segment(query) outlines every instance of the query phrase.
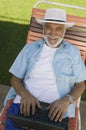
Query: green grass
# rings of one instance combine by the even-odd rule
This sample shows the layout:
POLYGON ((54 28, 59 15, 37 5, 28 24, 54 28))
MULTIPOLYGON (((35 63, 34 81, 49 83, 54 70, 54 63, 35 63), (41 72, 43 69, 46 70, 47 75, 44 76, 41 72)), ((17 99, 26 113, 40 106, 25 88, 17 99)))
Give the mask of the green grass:
POLYGON ((31 13, 31 12, 33 5, 37 0, 31 0, 33 1, 29 0, 0 0, 0 19, 3 21, 9 21, 17 23, 26 24, 28 24, 30 19, 31 13))
MULTIPOLYGON (((4 0, 0 0, 0 84, 3 84, 10 85, 10 81, 11 75, 8 71, 11 65, 18 54, 19 52, 25 44, 26 42, 27 34, 29 26, 31 14, 31 9, 32 11, 33 6, 38 0, 4 0)), ((68 4, 76 5, 86 7, 86 1, 84 0, 72 0, 74 1, 68 0, 52 0, 55 1, 68 4)), ((80 11, 68 8, 64 8, 67 12, 74 15, 85 16, 86 16, 86 12, 84 11, 80 11)), ((86 100, 86 92, 85 92, 82 97, 83 100, 86 100)), ((46 8, 46 6, 45 4, 42 4, 41 8, 46 8)), ((49 7, 51 7, 51 5, 47 5, 49 7)), ((60 8, 62 8, 61 6, 60 8)), ((40 9, 40 6, 39 7, 40 9)))
MULTIPOLYGON (((14 22, 24 24, 28 24, 30 19, 31 13, 31 9, 32 11, 33 5, 39 0, 31 0, 33 1, 29 0, 0 0, 0 20, 5 21, 14 22)), ((51 0, 54 1, 64 3, 72 5, 83 6, 81 7, 86 7, 86 1, 84 0, 72 0, 74 1, 68 0, 51 0)), ((64 8, 68 13, 81 16, 86 16, 86 11, 80 11, 76 9, 64 8)), ((48 6, 47 7, 51 7, 52 6, 47 4, 39 4, 42 5, 43 8, 46 8, 46 5, 48 6)))

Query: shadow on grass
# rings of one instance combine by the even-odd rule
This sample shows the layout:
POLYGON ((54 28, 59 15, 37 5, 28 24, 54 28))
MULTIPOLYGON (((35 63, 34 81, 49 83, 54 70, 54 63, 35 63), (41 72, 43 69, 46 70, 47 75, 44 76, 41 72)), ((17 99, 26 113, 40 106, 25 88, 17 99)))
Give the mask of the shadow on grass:
POLYGON ((10 22, 6 22, 0 21, 0 84, 3 84, 10 85, 10 81, 11 75, 8 71, 11 65, 18 54, 19 52, 25 44, 26 42, 27 34, 29 26, 28 25, 18 24, 10 22))

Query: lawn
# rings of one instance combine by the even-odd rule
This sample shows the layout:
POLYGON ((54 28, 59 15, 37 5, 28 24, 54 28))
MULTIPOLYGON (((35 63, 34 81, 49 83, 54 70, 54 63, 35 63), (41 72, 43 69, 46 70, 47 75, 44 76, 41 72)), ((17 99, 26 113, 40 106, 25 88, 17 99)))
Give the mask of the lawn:
MULTIPOLYGON (((27 34, 29 26, 31 14, 31 11, 33 7, 34 3, 36 3, 38 0, 4 0, 0 0, 0 84, 3 84, 10 85, 10 81, 11 75, 8 71, 11 65, 19 52, 24 45, 25 45, 26 41, 27 34)), ((86 1, 84 0, 72 0, 74 1, 68 0, 54 0, 52 1, 57 1, 63 3, 75 5, 79 6, 86 7, 86 1)), ((81 11, 68 8, 64 8, 67 12, 74 15, 85 16, 86 16, 86 12, 85 11, 81 11)), ((86 94, 84 93, 82 97, 85 101, 86 99, 86 94)), ((45 4, 42 4, 42 8, 46 8, 45 4)), ((51 7, 51 5, 46 5, 49 7, 51 7)), ((41 7, 40 5, 39 7, 41 7)), ((62 8, 61 6, 60 8, 62 8)))

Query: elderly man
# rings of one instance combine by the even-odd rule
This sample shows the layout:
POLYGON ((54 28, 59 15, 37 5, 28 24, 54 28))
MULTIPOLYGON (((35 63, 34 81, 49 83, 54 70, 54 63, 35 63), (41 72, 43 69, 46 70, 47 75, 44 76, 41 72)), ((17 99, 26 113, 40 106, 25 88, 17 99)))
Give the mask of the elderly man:
MULTIPOLYGON (((36 19, 38 23, 42 24, 43 26, 43 38, 38 41, 25 45, 25 46, 21 51, 14 62, 9 71, 13 74, 11 81, 11 83, 15 90, 17 94, 16 98, 15 98, 13 103, 9 109, 8 113, 18 113, 19 111, 25 115, 29 115, 30 113, 30 109, 32 106, 32 114, 36 113, 35 112, 36 106, 40 108, 41 109, 40 101, 46 102, 50 104, 47 109, 49 110, 49 118, 52 120, 56 121, 60 121, 65 117, 74 117, 75 115, 75 101, 80 97, 84 90, 85 89, 84 80, 86 80, 86 69, 81 58, 79 50, 74 46, 63 40, 64 35, 67 28, 71 27, 75 24, 74 23, 70 23, 66 21, 66 13, 64 10, 58 9, 50 8, 46 10, 46 11, 44 19, 36 19)), ((11 129, 12 130, 16 130, 8 119, 7 120, 6 126, 5 130, 11 129)), ((22 130, 18 128, 17 130, 22 130)))

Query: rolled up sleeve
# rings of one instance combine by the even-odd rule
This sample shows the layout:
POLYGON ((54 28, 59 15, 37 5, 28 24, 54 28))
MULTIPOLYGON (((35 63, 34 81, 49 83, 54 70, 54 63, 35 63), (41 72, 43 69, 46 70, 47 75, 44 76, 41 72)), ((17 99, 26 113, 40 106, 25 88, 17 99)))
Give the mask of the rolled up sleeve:
POLYGON ((24 46, 24 47, 20 52, 16 58, 14 62, 10 68, 9 71, 11 73, 17 77, 21 79, 23 78, 26 71, 27 65, 26 55, 27 45, 24 46))

